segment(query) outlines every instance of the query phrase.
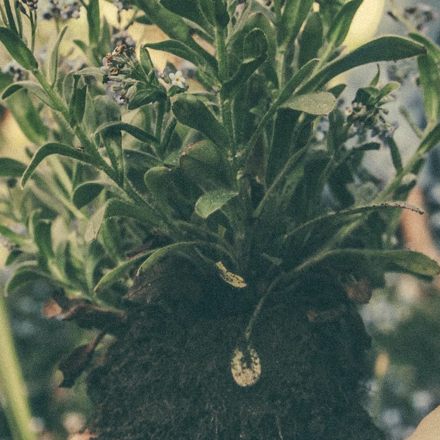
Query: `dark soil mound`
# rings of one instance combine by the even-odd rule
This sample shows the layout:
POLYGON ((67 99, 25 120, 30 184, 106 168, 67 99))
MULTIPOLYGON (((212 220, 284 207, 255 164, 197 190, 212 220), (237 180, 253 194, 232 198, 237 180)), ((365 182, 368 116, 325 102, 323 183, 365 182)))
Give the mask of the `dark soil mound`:
POLYGON ((89 392, 95 403, 96 415, 92 428, 101 440, 293 440, 378 440, 384 438, 361 406, 359 384, 364 372, 365 335, 358 314, 347 306, 345 314, 336 321, 317 324, 310 323, 304 311, 278 307, 263 309, 252 335, 252 344, 261 359, 262 374, 260 379, 254 386, 243 388, 234 383, 230 369, 231 356, 242 336, 249 319, 249 314, 212 319, 200 319, 196 321, 177 322, 174 315, 165 314, 156 308, 142 306, 130 314, 130 326, 128 332, 117 340, 109 350, 106 364, 94 370, 89 377, 89 392))

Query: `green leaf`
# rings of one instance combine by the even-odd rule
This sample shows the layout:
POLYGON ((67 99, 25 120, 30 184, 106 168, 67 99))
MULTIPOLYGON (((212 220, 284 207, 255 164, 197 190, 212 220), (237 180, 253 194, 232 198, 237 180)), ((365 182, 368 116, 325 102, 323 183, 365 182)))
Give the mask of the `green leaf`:
POLYGON ((397 172, 400 172, 403 168, 401 155, 398 147, 395 141, 392 136, 387 136, 384 140, 384 141, 389 148, 390 150, 392 162, 394 167, 397 172))
POLYGON ((423 140, 419 146, 417 151, 424 154, 428 153, 430 150, 440 143, 440 123, 438 123, 428 134, 423 140))
POLYGON ((286 2, 278 28, 278 42, 282 45, 294 41, 298 34, 304 21, 307 17, 312 6, 314 0, 286 0, 286 2))
POLYGON ((26 243, 26 241, 27 241, 25 237, 13 231, 5 226, 0 224, 0 235, 9 241, 19 246, 20 246, 26 243))
POLYGON ((5 286, 5 293, 8 294, 12 293, 18 289, 35 282, 43 280, 52 285, 56 283, 52 277, 47 274, 40 271, 35 267, 26 266, 17 270, 11 277, 7 282, 5 286))
POLYGON ((171 208, 168 202, 168 195, 170 190, 170 186, 172 182, 171 175, 171 170, 164 166, 155 166, 147 171, 144 176, 144 182, 147 189, 161 209, 161 212, 165 212, 167 214, 171 214, 171 208))
POLYGON ((208 218, 210 215, 219 210, 224 206, 231 200, 239 194, 235 191, 223 190, 216 190, 203 194, 197 201, 195 207, 195 213, 199 216, 204 219, 208 218))
POLYGON ((109 271, 99 280, 94 289, 94 293, 100 293, 103 289, 108 287, 112 284, 119 280, 122 276, 134 266, 142 261, 147 256, 153 253, 155 250, 150 250, 140 254, 125 261, 109 271))
POLYGON ((387 250, 365 249, 341 249, 328 252, 324 259, 332 263, 332 268, 341 269, 348 272, 354 270, 357 272, 368 272, 370 267, 383 273, 390 272, 407 273, 421 277, 430 279, 440 273, 440 267, 437 262, 421 253, 407 250, 387 250))
POLYGON ((255 28, 246 35, 244 42, 244 57, 237 71, 233 77, 223 85, 222 92, 227 97, 232 95, 246 83, 253 74, 267 59, 268 41, 263 31, 257 28, 255 28))
POLYGON ((144 11, 147 17, 161 29, 172 39, 183 42, 201 55, 211 66, 215 68, 217 64, 216 59, 197 44, 192 37, 193 31, 184 21, 181 17, 173 13, 164 7, 156 0, 136 0, 136 3, 142 11, 144 11))
POLYGON ((416 41, 425 46, 430 54, 434 59, 436 63, 440 63, 440 46, 435 44, 434 42, 427 37, 421 34, 415 33, 410 33, 409 36, 416 41))
POLYGON ((199 2, 196 0, 161 0, 161 4, 171 11, 179 16, 183 17, 199 25, 203 29, 210 31, 212 27, 208 21, 200 8, 199 2))
POLYGON ((168 40, 156 43, 148 43, 143 46, 153 49, 166 52, 187 60, 196 65, 204 64, 205 62, 204 58, 200 56, 201 55, 184 43, 177 40, 170 39, 168 40))
POLYGON ((353 0, 345 3, 336 16, 328 32, 327 37, 328 44, 332 47, 335 48, 342 44, 350 28, 351 23, 355 14, 360 6, 364 0, 353 0))
POLYGON ((300 70, 296 72, 290 80, 286 83, 284 87, 281 91, 276 101, 278 106, 283 103, 288 99, 289 99, 296 89, 310 76, 317 65, 318 65, 319 61, 318 59, 312 59, 305 64, 300 70))
POLYGON ((218 148, 209 141, 204 140, 191 144, 184 148, 179 161, 179 165, 185 176, 195 183, 201 188, 205 190, 217 188, 220 186, 227 186, 229 173, 228 164, 218 148))
POLYGON ((92 164, 94 163, 92 158, 85 153, 65 144, 57 143, 47 143, 40 147, 34 155, 30 163, 26 169, 22 177, 21 182, 23 188, 28 180, 32 175, 40 163, 50 155, 59 155, 70 158, 87 163, 92 164))
POLYGON ((102 225, 105 220, 114 217, 126 217, 134 219, 149 227, 156 226, 161 223, 160 219, 156 214, 153 209, 143 204, 142 208, 127 202, 113 198, 112 198, 103 206, 95 212, 89 221, 85 234, 85 240, 89 242, 97 238, 102 225))
POLYGON ((33 103, 29 96, 27 91, 23 89, 7 99, 7 105, 15 120, 24 134, 32 143, 37 144, 44 142, 47 137, 47 129, 33 103))
POLYGON ((33 239, 39 250, 40 255, 44 257, 47 261, 48 260, 54 257, 52 246, 51 230, 52 224, 49 220, 43 220, 39 219, 39 213, 35 214, 37 215, 32 215, 30 221, 31 228, 32 234, 33 239))
POLYGON ((427 55, 420 56, 418 59, 418 63, 420 83, 423 93, 425 111, 429 124, 434 124, 439 120, 440 110, 440 61, 437 63, 429 50, 427 55))
POLYGON ((87 9, 87 16, 89 36, 89 42, 91 46, 96 46, 99 41, 100 31, 100 13, 99 0, 90 0, 87 9))
POLYGON ((53 47, 50 55, 48 71, 48 77, 49 81, 52 85, 55 84, 57 78, 58 70, 59 54, 59 50, 60 44, 67 30, 67 26, 64 26, 58 36, 53 47))
POLYGON ((297 226, 285 234, 285 241, 294 236, 299 234, 303 235, 312 228, 318 226, 323 227, 324 224, 348 218, 354 215, 390 209, 405 209, 410 210, 419 214, 425 213, 419 208, 403 201, 396 201, 392 202, 388 202, 368 204, 333 212, 330 212, 310 220, 297 226))
POLYGON ((173 112, 179 122, 201 132, 209 139, 217 145, 221 147, 227 147, 229 143, 229 139, 227 133, 224 128, 203 102, 194 95, 185 93, 178 96, 172 107, 173 112))
POLYGON ((18 31, 13 12, 12 11, 11 4, 11 0, 4 0, 4 4, 7 20, 8 27, 16 34, 18 34, 18 31))
POLYGON ((87 84, 81 87, 77 84, 76 77, 75 80, 75 85, 73 91, 72 97, 70 101, 69 110, 69 114, 72 122, 76 124, 80 124, 83 120, 85 111, 87 95, 87 84))
POLYGON ((313 58, 317 58, 319 49, 322 47, 323 41, 323 27, 321 19, 319 13, 313 13, 307 21, 304 29, 301 34, 299 44, 299 56, 298 63, 300 67, 304 65, 313 58))
POLYGON ((80 209, 85 206, 91 202, 102 192, 105 187, 105 182, 99 181, 88 181, 90 182, 85 182, 77 186, 74 191, 72 197, 72 201, 77 208, 80 209))
POLYGON ((0 177, 20 177, 23 173, 26 168, 26 165, 12 158, 0 157, 0 177))
POLYGON ((26 46, 16 33, 9 29, 8 28, 0 27, 0 41, 5 47, 13 58, 24 68, 32 71, 38 69, 38 65, 37 61, 30 50, 26 46))
POLYGON ((331 112, 335 107, 336 103, 336 99, 333 94, 326 92, 317 92, 309 94, 299 95, 294 96, 285 102, 281 107, 303 112, 314 115, 325 115, 331 112))
POLYGON ((396 36, 384 36, 373 40, 361 46, 350 53, 333 61, 315 74, 298 91, 298 93, 304 93, 309 92, 321 87, 333 78, 342 73, 356 67, 371 63, 376 63, 382 61, 393 61, 425 54, 426 50, 422 45, 407 38, 396 36))
POLYGON ((61 110, 54 105, 49 97, 42 87, 38 84, 32 81, 18 81, 6 87, 2 94, 2 99, 6 99, 22 89, 25 89, 35 96, 48 106, 56 110, 61 110))
POLYGON ((188 242, 183 242, 175 243, 168 245, 156 250, 142 263, 137 272, 138 275, 143 272, 145 272, 150 269, 162 259, 167 256, 177 251, 180 251, 195 247, 195 246, 203 244, 203 242, 193 241, 188 242))
POLYGON ((95 131, 95 135, 103 131, 112 131, 119 132, 123 131, 128 133, 137 139, 143 142, 148 143, 152 143, 158 146, 159 142, 157 138, 151 134, 133 125, 123 122, 117 121, 115 122, 111 122, 105 123, 99 126, 95 131))

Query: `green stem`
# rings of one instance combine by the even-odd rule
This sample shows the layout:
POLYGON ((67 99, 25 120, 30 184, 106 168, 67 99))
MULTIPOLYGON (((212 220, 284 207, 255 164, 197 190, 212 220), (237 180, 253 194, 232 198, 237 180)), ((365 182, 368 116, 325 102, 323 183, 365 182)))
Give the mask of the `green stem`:
MULTIPOLYGON (((80 126, 76 125, 73 129, 82 146, 85 150, 96 162, 96 166, 104 172, 114 181, 119 184, 120 180, 117 171, 112 168, 100 155, 95 144, 89 140, 88 136, 80 126)), ((68 109, 62 100, 53 89, 45 77, 40 71, 37 70, 33 72, 35 77, 52 101, 55 107, 62 115, 68 125, 70 125, 70 117, 68 109)))
MULTIPOLYGON (((222 84, 227 81, 229 74, 229 70, 226 47, 226 42, 225 29, 217 24, 215 32, 215 41, 218 61, 219 77, 222 84)), ((232 116, 231 101, 225 97, 222 89, 220 92, 220 106, 222 121, 228 133, 234 161, 235 161, 235 152, 236 154, 234 129, 232 116)))
POLYGON ((14 345, 13 339, 6 308, 6 302, 2 292, 0 292, 0 344, 2 352, 0 358, 0 385, 1 391, 5 399, 5 404, 4 408, 12 431, 14 440, 36 440, 36 437, 30 428, 30 424, 31 414, 27 397, 27 394, 20 366, 14 345))

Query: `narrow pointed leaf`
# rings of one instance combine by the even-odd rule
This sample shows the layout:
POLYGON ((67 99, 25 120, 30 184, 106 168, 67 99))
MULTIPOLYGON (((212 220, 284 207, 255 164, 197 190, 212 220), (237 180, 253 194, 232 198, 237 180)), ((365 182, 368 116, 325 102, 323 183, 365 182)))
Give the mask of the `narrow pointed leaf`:
POLYGON ((314 0, 286 0, 285 5, 280 23, 278 27, 278 40, 281 45, 292 41, 295 39, 299 32, 303 23, 307 17, 312 6, 314 0))
POLYGON ((6 99, 22 89, 25 89, 35 96, 48 106, 56 110, 60 110, 56 106, 55 107, 47 94, 40 85, 32 81, 19 81, 12 84, 5 88, 2 94, 2 99, 6 99))
POLYGON ((183 17, 197 24, 201 27, 206 30, 212 29, 212 27, 204 15, 200 8, 199 1, 195 0, 161 0, 161 4, 171 11, 179 16, 183 17))
POLYGON ((221 190, 216 190, 203 194, 197 201, 195 207, 195 213, 202 218, 206 219, 212 214, 220 209, 227 204, 227 203, 238 195, 237 191, 221 190))
POLYGON ((180 41, 172 39, 156 43, 148 43, 144 46, 152 49, 166 52, 187 60, 196 65, 205 63, 205 60, 195 51, 191 47, 180 41))
POLYGON ((39 148, 33 157, 30 163, 26 169, 22 177, 21 182, 23 188, 28 180, 32 175, 40 163, 50 155, 60 155, 64 157, 68 157, 73 159, 87 163, 93 164, 93 160, 86 154, 68 145, 59 143, 47 143, 39 148))
POLYGON ((12 293, 18 289, 25 286, 33 283, 39 281, 43 280, 50 284, 57 284, 52 277, 47 274, 37 270, 37 268, 32 268, 28 267, 17 270, 7 282, 5 286, 5 290, 6 294, 12 293))
POLYGON ((154 250, 151 250, 131 258, 129 260, 125 261, 109 271, 99 280, 94 289, 95 293, 100 293, 104 289, 108 287, 119 280, 126 273, 137 264, 138 264, 148 256, 154 252, 154 250))
POLYGON ((355 14, 359 8, 363 1, 364 0, 352 0, 345 4, 340 10, 336 16, 333 23, 328 32, 327 37, 328 44, 335 48, 342 44, 350 28, 351 23, 355 14))
POLYGON ((38 63, 31 51, 27 47, 17 34, 8 28, 0 27, 0 41, 5 47, 13 58, 24 68, 28 70, 36 70, 38 67, 38 63))
POLYGON ((26 168, 26 165, 14 159, 5 157, 0 157, 0 177, 20 177, 23 173, 26 168))
POLYGON ((67 30, 67 26, 64 26, 58 36, 52 49, 50 56, 48 72, 49 80, 51 84, 54 84, 57 78, 58 71, 59 53, 59 48, 62 40, 67 30))
POLYGON ((376 63, 382 61, 394 61, 425 54, 426 50, 424 46, 409 39, 404 37, 394 36, 384 36, 373 40, 361 46, 350 53, 333 61, 317 73, 301 87, 298 93, 302 93, 309 92, 321 87, 333 78, 340 74, 353 68, 371 63, 376 63))
POLYGON ((359 206, 338 211, 328 213, 310 220, 296 227, 287 233, 285 237, 286 239, 290 237, 301 233, 302 234, 314 227, 327 223, 340 220, 358 214, 391 209, 406 209, 422 215, 424 211, 415 206, 402 201, 396 201, 392 202, 374 203, 372 204, 359 206))
POLYGON ((100 13, 99 0, 90 0, 87 9, 87 16, 89 35, 89 42, 91 45, 95 45, 99 42, 100 28, 100 13))
POLYGON ((101 125, 96 129, 95 134, 98 134, 103 131, 114 131, 119 132, 123 131, 126 132, 142 142, 151 143, 157 145, 159 142, 157 138, 151 134, 133 125, 123 122, 118 121, 112 122, 105 123, 101 125))
POLYGON ((376 269, 384 273, 389 272, 407 273, 421 277, 430 279, 440 273, 440 267, 436 261, 421 253, 407 250, 345 249, 330 251, 323 259, 332 263, 332 268, 340 268, 344 270, 349 271, 354 268, 359 271, 366 270, 371 267, 376 269))
POLYGON ((90 182, 85 182, 81 184, 77 187, 75 189, 72 197, 72 201, 77 208, 80 209, 90 203, 102 192, 105 187, 103 182, 97 181, 88 181, 90 182))
POLYGON ((89 242, 97 238, 104 220, 114 217, 126 217, 134 219, 149 227, 160 225, 160 219, 152 208, 148 208, 145 204, 141 207, 135 205, 124 201, 115 198, 111 199, 94 214, 90 220, 85 235, 85 240, 89 242))
POLYGON ((174 114, 179 122, 199 131, 218 146, 225 147, 228 145, 229 141, 227 133, 224 128, 202 101, 193 95, 189 94, 180 94, 177 98, 172 107, 174 114))
POLYGON ((143 262, 139 268, 137 273, 139 274, 148 270, 156 264, 162 259, 167 256, 175 252, 186 250, 189 248, 193 248, 198 245, 203 244, 203 242, 193 241, 189 242, 183 242, 175 243, 168 245, 156 250, 143 262))

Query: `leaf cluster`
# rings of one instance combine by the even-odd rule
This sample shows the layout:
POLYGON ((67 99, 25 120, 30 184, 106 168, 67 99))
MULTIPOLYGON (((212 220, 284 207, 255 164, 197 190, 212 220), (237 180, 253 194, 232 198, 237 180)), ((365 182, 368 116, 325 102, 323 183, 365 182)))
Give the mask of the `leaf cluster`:
POLYGON ((423 155, 440 140, 438 120, 439 95, 430 83, 438 74, 438 48, 421 35, 379 37, 346 54, 342 45, 361 0, 322 3, 318 13, 310 1, 239 2, 235 0, 133 0, 134 13, 160 28, 168 37, 160 43, 142 45, 136 53, 125 44, 111 48, 111 29, 99 16, 99 2, 91 0, 86 6, 89 28, 88 41, 76 41, 89 65, 79 70, 60 68, 59 46, 66 29, 61 31, 48 60, 39 64, 21 34, 7 19, 0 29, 0 41, 14 58, 32 77, 19 83, 2 76, 3 100, 32 144, 27 164, 4 158, 0 159, 0 176, 9 182, 0 202, 1 232, 12 248, 7 263, 15 268, 7 290, 41 279, 74 296, 87 297, 91 302, 121 307, 121 299, 136 279, 169 258, 188 260, 200 278, 242 280, 232 288, 247 291, 253 305, 270 293, 301 292, 317 272, 333 281, 336 290, 343 290, 349 281, 367 279, 379 286, 386 271, 402 271, 429 278, 440 272, 437 264, 421 254, 392 248, 393 226, 399 209, 415 209, 402 202, 408 191, 407 176, 419 169, 423 155), (379 85, 379 76, 358 91, 353 101, 366 108, 363 121, 343 111, 340 99, 345 87, 338 76, 358 66, 418 56, 422 86, 430 125, 415 156, 404 167, 391 133, 380 137, 381 110, 397 84, 379 85), (364 152, 388 147, 397 173, 384 190, 362 165, 364 152), (191 64, 194 75, 188 86, 179 80, 182 68, 169 63, 165 72, 158 74, 150 56, 150 49, 160 50, 191 64), (373 132, 365 133, 366 124, 373 132))

